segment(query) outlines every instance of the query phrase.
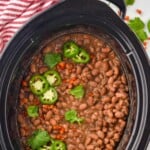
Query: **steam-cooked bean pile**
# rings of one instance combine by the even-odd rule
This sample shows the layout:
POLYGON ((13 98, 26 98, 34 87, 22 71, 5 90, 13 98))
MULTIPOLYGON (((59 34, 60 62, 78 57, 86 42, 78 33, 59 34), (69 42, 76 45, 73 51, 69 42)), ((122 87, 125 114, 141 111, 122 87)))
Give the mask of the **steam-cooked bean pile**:
POLYGON ((113 50, 109 45, 109 41, 105 42, 103 40, 88 34, 68 34, 52 41, 36 55, 33 59, 29 69, 22 80, 19 98, 18 120, 21 139, 25 150, 31 150, 31 147, 27 143, 28 139, 36 129, 40 129, 48 132, 51 138, 60 140, 64 142, 68 150, 111 150, 115 149, 123 133, 125 127, 128 114, 129 100, 128 87, 125 75, 122 68, 120 61, 113 50), (55 88, 58 94, 58 99, 56 103, 52 104, 42 104, 39 99, 39 97, 32 93, 29 87, 29 81, 34 74, 42 74, 51 69, 45 64, 43 59, 44 55, 51 52, 56 53, 61 53, 62 59, 53 69, 59 73, 61 78, 61 83, 57 86, 55 88), (65 42, 70 40, 73 41, 86 50, 90 57, 90 61, 87 63, 76 63, 70 59, 63 57, 62 47, 65 42), (71 123, 65 119, 65 113, 69 110, 75 110, 78 117, 84 119, 80 122, 71 123), (77 98, 68 91, 79 85, 84 86, 84 96, 81 98, 77 98), (38 117, 30 117, 27 113, 27 108, 31 105, 38 106, 38 117))

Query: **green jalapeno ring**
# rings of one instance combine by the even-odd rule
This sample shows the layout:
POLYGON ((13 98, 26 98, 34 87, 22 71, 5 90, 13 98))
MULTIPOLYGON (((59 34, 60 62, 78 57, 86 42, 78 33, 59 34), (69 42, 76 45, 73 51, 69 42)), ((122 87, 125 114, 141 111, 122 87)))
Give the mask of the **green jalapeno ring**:
POLYGON ((52 87, 48 87, 50 88, 46 91, 44 91, 46 92, 41 95, 40 96, 39 98, 41 103, 44 104, 53 104, 57 101, 58 97, 58 95, 56 89, 52 87))
POLYGON ((33 75, 30 80, 29 83, 30 90, 33 91, 31 92, 37 95, 41 95, 42 94, 48 89, 49 85, 46 79, 44 79, 46 78, 40 75, 33 75))
POLYGON ((72 58, 73 61, 77 63, 84 63, 82 64, 87 63, 88 63, 90 59, 90 57, 86 50, 82 49, 84 48, 79 48, 80 51, 79 54, 78 54, 72 58))
POLYGON ((63 45, 63 49, 64 55, 66 58, 71 58, 78 54, 79 52, 79 48, 77 44, 73 41, 69 41, 67 42, 63 45))
POLYGON ((50 70, 46 72, 45 71, 44 76, 48 82, 51 86, 56 86, 60 85, 61 81, 61 78, 58 72, 53 70, 50 70))
POLYGON ((54 150, 66 150, 66 144, 63 142, 59 140, 55 140, 52 142, 51 149, 54 150))
POLYGON ((51 146, 44 145, 44 146, 38 149, 39 150, 52 150, 51 146))
POLYGON ((42 147, 37 150, 66 150, 67 148, 66 149, 66 144, 63 142, 59 140, 53 140, 52 138, 51 143, 50 145, 45 145, 42 147))

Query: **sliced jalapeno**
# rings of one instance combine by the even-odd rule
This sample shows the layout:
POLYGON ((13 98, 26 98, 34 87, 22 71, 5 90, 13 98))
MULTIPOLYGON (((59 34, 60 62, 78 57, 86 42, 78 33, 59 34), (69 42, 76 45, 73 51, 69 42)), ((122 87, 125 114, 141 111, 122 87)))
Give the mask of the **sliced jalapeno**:
POLYGON ((79 48, 80 52, 72 58, 73 61, 77 63, 84 63, 82 64, 87 63, 88 63, 90 59, 90 57, 86 50, 85 50, 81 48, 80 49, 79 48))
POLYGON ((78 45, 74 42, 73 41, 70 41, 66 42, 63 46, 63 52, 65 57, 67 58, 71 58, 78 54, 79 50, 79 49, 78 45))
POLYGON ((51 149, 54 150, 66 150, 67 148, 66 149, 66 144, 64 142, 57 140, 53 141, 53 142, 51 146, 51 149))
POLYGON ((46 79, 44 79, 46 78, 40 75, 35 75, 33 76, 32 76, 29 82, 29 85, 31 90, 34 94, 39 95, 43 94, 48 88, 49 85, 46 79))
POLYGON ((45 145, 38 149, 39 150, 67 150, 66 145, 65 143, 59 140, 51 140, 52 144, 51 142, 51 145, 45 145))
POLYGON ((51 70, 46 72, 45 71, 44 75, 48 82, 51 86, 58 86, 61 82, 61 78, 58 72, 54 71, 55 70, 51 70))
POLYGON ((58 95, 56 89, 52 87, 51 86, 48 90, 41 95, 40 96, 40 102, 43 104, 53 104, 57 101, 58 95))
POLYGON ((52 150, 51 146, 44 145, 44 146, 38 149, 39 150, 52 150))

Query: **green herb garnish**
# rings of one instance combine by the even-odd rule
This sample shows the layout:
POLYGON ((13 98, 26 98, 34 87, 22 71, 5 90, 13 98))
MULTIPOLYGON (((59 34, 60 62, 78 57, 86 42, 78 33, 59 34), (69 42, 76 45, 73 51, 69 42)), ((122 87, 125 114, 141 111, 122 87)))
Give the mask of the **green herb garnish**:
POLYGON ((51 68, 52 68, 60 62, 61 62, 61 55, 56 53, 47 53, 49 54, 45 54, 44 59, 44 63, 51 68))
POLYGON ((150 19, 147 24, 148 31, 150 32, 150 19))
POLYGON ((83 98, 85 91, 82 85, 78 85, 80 86, 77 86, 70 90, 69 93, 74 96, 76 97, 74 98, 79 98, 77 99, 83 98))
POLYGON ((83 118, 79 118, 77 115, 77 114, 76 110, 70 110, 66 112, 65 115, 65 120, 70 122, 71 123, 76 123, 74 122, 81 123, 83 120, 83 118))
POLYGON ((50 142, 51 139, 47 131, 37 130, 37 132, 36 130, 28 140, 28 144, 33 150, 37 150, 38 149, 44 145, 45 145, 49 142, 50 142))
POLYGON ((27 111, 28 116, 31 117, 38 117, 39 113, 38 115, 38 108, 39 110, 38 106, 28 106, 27 111))
POLYGON ((146 31, 144 30, 145 26, 144 22, 138 17, 134 17, 136 18, 130 20, 128 23, 129 26, 139 39, 139 40, 143 41, 142 42, 148 38, 146 31))
POLYGON ((148 37, 147 33, 143 30, 145 29, 140 29, 142 30, 139 30, 135 32, 139 39, 140 39, 143 43, 145 39, 146 40, 148 37))
POLYGON ((133 18, 135 19, 131 19, 128 23, 129 27, 134 31, 135 31, 139 30, 144 29, 145 25, 143 21, 138 17, 133 18))
POLYGON ((126 5, 133 5, 135 1, 136 0, 125 0, 126 5))

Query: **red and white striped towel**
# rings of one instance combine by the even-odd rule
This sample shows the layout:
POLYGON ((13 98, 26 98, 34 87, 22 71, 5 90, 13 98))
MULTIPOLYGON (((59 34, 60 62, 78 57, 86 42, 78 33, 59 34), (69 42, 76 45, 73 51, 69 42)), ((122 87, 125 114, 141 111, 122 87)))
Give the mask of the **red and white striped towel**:
POLYGON ((21 27, 33 16, 44 10, 45 10, 58 2, 58 0, 0 0, 0 55, 3 51, 3 50, 7 43, 13 36, 18 30, 21 27))

